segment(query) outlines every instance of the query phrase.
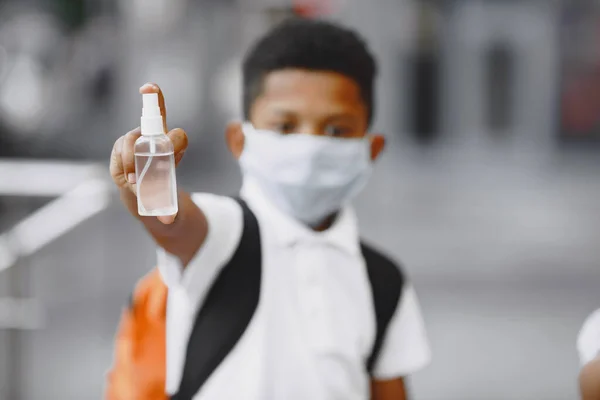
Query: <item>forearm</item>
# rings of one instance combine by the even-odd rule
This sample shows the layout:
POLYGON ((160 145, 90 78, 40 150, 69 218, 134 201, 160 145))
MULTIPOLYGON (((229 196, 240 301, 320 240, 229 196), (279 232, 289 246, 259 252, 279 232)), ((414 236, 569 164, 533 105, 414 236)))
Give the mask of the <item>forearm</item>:
POLYGON ((404 381, 405 380, 401 378, 396 379, 383 381, 371 380, 371 400, 408 400, 408 397, 404 381))
POLYGON ((582 369, 579 377, 580 393, 581 391, 582 400, 600 400, 600 358, 598 358, 585 365, 582 369))
POLYGON ((178 196, 178 206, 179 210, 177 216, 172 224, 164 224, 155 217, 145 217, 139 216, 137 209, 137 197, 128 189, 123 187, 120 191, 122 201, 129 211, 140 220, 157 244, 171 254, 179 258, 183 266, 187 265, 198 251, 204 242, 208 231, 208 224, 205 216, 198 206, 194 203, 189 194, 183 191, 179 191, 178 196))

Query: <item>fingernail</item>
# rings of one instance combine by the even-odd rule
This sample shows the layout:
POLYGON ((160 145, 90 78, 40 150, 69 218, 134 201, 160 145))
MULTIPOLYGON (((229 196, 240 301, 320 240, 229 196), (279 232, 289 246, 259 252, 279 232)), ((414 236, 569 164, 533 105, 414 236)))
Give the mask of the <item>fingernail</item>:
POLYGON ((129 173, 127 177, 128 183, 133 184, 137 183, 136 182, 136 177, 135 173, 129 173))
POLYGON ((120 154, 122 151, 123 146, 123 142, 122 140, 118 140, 116 144, 116 148, 115 149, 117 154, 120 154))
POLYGON ((145 84, 141 86, 139 90, 141 91, 147 88, 150 89, 155 89, 156 91, 157 87, 154 84, 150 83, 145 83, 145 84))
POLYGON ((174 215, 172 216, 160 216, 156 218, 162 223, 166 225, 168 225, 172 224, 175 220, 176 216, 174 215))

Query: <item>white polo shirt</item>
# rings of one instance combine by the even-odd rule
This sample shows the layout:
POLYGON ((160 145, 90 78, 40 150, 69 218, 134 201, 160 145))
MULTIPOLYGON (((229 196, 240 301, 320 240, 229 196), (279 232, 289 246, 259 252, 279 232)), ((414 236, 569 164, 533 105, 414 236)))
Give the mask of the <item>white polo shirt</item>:
POLYGON ((577 341, 577 347, 581 364, 585 365, 600 355, 600 310, 597 310, 589 316, 584 323, 579 333, 577 341))
MULTIPOLYGON (((356 217, 351 207, 344 209, 333 226, 325 232, 314 232, 277 210, 252 182, 245 182, 241 195, 258 219, 261 231, 262 263, 261 293, 255 314, 240 340, 204 384, 194 400, 240 399, 245 400, 327 400, 331 399, 366 400, 370 399, 370 378, 365 369, 365 360, 371 352, 376 332, 376 322, 370 284, 360 247, 356 217)), ((242 234, 243 217, 240 205, 231 198, 208 194, 194 194, 193 199, 207 217, 209 228, 205 243, 184 271, 176 258, 159 249, 158 265, 169 292, 167 308, 167 394, 176 394, 181 381, 187 345, 197 312, 220 269, 225 266, 236 250, 242 234)), ((430 359, 430 351, 420 310, 413 287, 406 281, 399 303, 390 322, 373 374, 376 380, 384 380, 407 376, 426 366, 430 359)))

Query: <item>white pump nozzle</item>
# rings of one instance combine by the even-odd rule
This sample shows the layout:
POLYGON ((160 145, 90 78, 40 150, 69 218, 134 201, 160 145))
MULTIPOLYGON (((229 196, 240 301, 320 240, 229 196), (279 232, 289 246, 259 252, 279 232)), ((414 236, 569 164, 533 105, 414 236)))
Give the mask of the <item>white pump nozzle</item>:
POLYGON ((158 99, 158 94, 154 93, 142 94, 142 100, 143 104, 141 122, 141 133, 145 136, 150 136, 164 134, 163 119, 161 115, 158 99))
POLYGON ((142 94, 143 106, 143 116, 155 116, 160 115, 160 111, 158 99, 158 94, 154 93, 148 94, 142 94))

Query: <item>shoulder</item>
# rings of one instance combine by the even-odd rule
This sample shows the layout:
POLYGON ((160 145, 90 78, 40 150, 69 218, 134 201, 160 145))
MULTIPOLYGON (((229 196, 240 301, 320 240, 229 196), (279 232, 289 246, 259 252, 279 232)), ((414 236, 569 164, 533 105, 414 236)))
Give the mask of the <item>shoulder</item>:
POLYGON ((405 276, 399 264, 391 258, 372 246, 361 241, 361 249, 365 262, 368 277, 371 288, 377 321, 378 331, 383 332, 394 316, 401 312, 405 305, 406 289, 406 281, 405 276))
POLYGON ((164 280, 169 288, 182 285, 192 293, 196 295, 204 290, 214 277, 233 255, 239 244, 243 229, 243 213, 240 204, 232 198, 208 193, 195 193, 190 196, 195 204, 200 208, 206 219, 208 227, 206 237, 201 247, 185 268, 182 267, 179 259, 160 248, 157 252, 158 266, 164 280))
POLYGON ((231 253, 236 247, 242 233, 243 225, 243 212, 241 206, 234 198, 230 197, 206 193, 194 193, 191 198, 197 206, 203 211, 208 223, 208 235, 206 240, 205 247, 209 247, 213 244, 223 248, 224 253, 231 253))
POLYGON ((373 292, 375 311, 381 343, 379 354, 373 365, 372 376, 375 380, 388 380, 407 376, 423 368, 430 362, 431 353, 424 323, 416 293, 400 263, 381 251, 368 244, 361 243, 362 252, 366 262, 370 281, 373 292))
POLYGON ((597 356, 600 352, 600 308, 594 312, 586 319, 581 328, 577 340, 577 347, 582 365, 586 364, 597 356))
POLYGON ((360 245, 362 254, 366 264, 369 275, 369 279, 373 280, 375 279, 383 284, 387 283, 386 286, 397 285, 404 286, 406 276, 401 264, 397 261, 372 245, 362 240, 361 239, 360 245))
POLYGON ((195 204, 203 210, 203 212, 220 213, 224 216, 231 215, 235 215, 239 214, 241 217, 241 208, 239 204, 235 199, 231 197, 208 193, 202 193, 193 193, 191 197, 195 204))

